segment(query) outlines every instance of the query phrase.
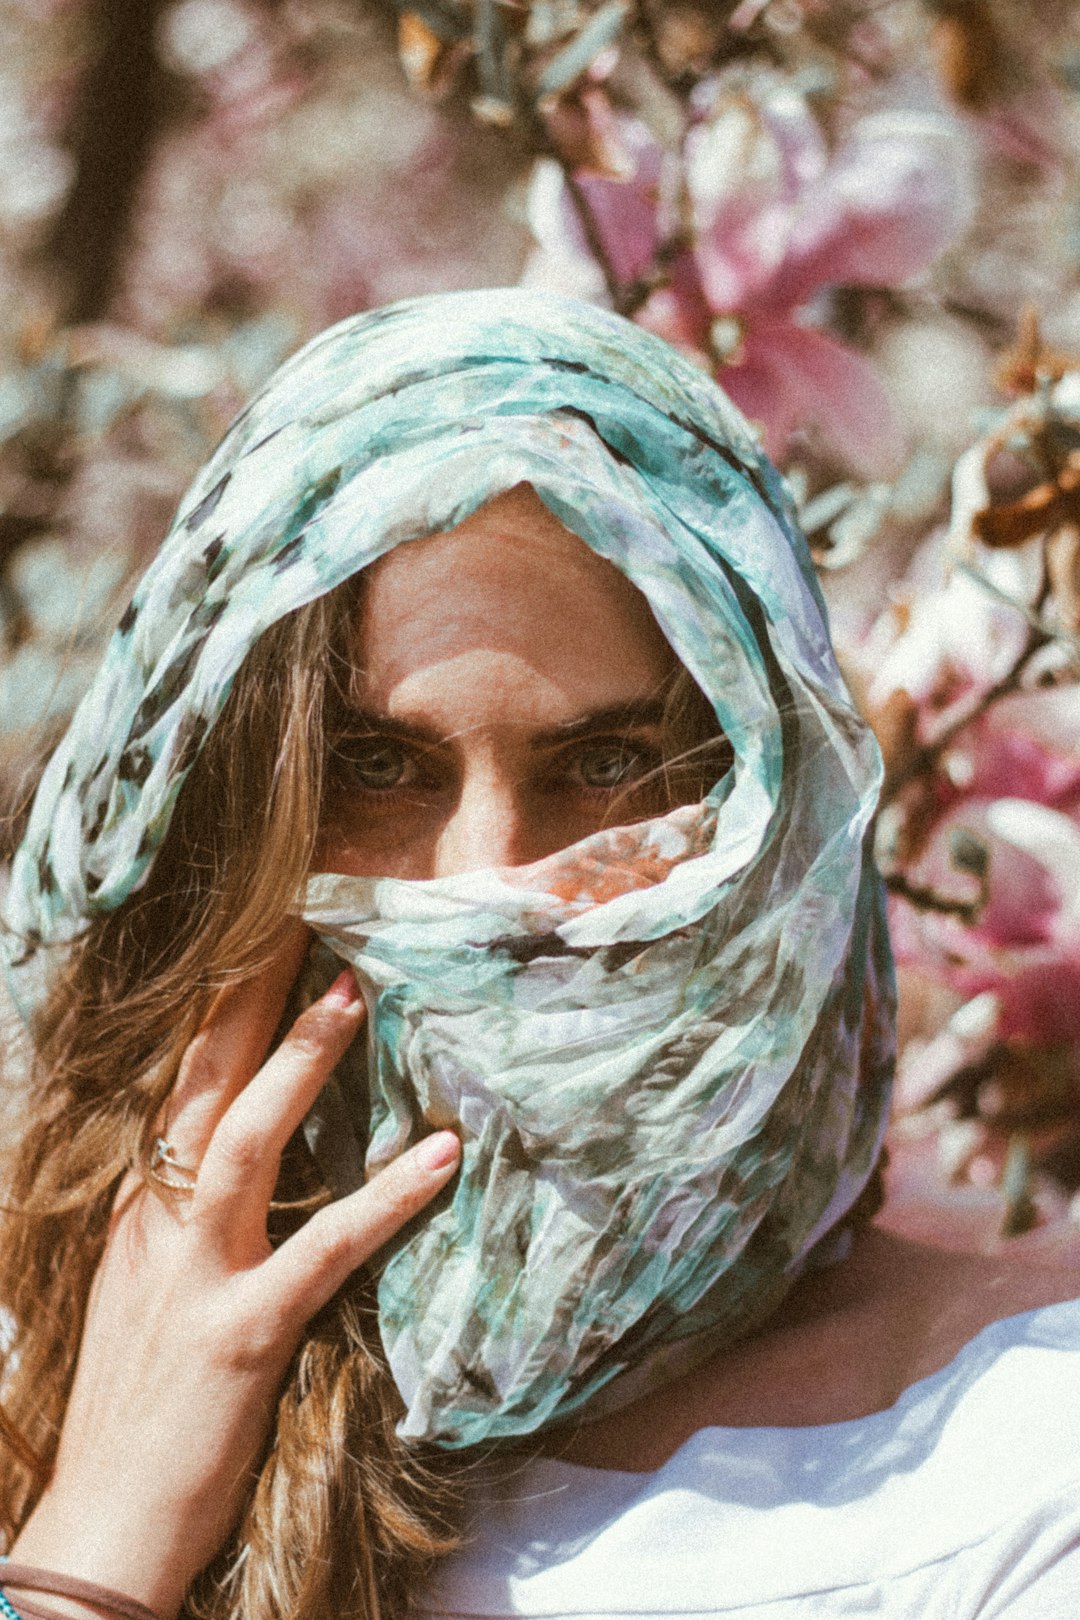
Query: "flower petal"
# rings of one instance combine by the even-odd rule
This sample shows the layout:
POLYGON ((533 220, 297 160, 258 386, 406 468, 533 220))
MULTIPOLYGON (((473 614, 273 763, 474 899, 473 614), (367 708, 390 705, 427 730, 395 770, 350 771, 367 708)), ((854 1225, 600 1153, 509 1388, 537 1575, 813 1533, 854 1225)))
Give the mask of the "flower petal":
POLYGON ((597 143, 603 146, 606 172, 585 166, 575 172, 575 182, 591 214, 593 224, 616 280, 623 284, 635 281, 651 268, 664 228, 665 179, 669 178, 670 159, 642 120, 614 111, 600 91, 593 91, 587 99, 587 111, 597 143))
POLYGON ((801 426, 815 427, 833 450, 863 477, 872 478, 896 473, 905 449, 888 396, 871 362, 822 332, 789 322, 777 321, 752 327, 745 339, 741 361, 721 370, 720 383, 745 413, 762 424, 769 454, 782 458, 791 432, 801 426))
POLYGON ((588 208, 613 274, 619 283, 628 284, 643 276, 651 268, 660 241, 657 204, 654 196, 636 183, 621 182, 584 174, 577 178, 577 184, 588 208))
POLYGON ((1008 795, 1057 808, 1080 810, 1080 687, 1065 686, 1022 693, 995 704, 956 744, 970 770, 969 793, 996 799, 1008 795))
POLYGON ((918 738, 927 744, 969 709, 974 698, 1006 675, 1025 646, 1029 627, 1021 611, 988 592, 967 574, 956 572, 940 587, 915 594, 908 605, 904 626, 888 648, 879 645, 879 664, 869 686, 869 702, 874 709, 883 705, 894 690, 903 689, 920 705, 918 738))
POLYGON ((667 282, 653 292, 634 316, 635 322, 677 347, 708 368, 710 364, 709 343, 712 313, 706 301, 695 259, 691 253, 685 251, 677 255, 669 270, 667 282))
POLYGON ((593 302, 606 303, 608 299, 602 271, 589 251, 580 222, 569 195, 563 170, 556 160, 543 157, 534 164, 527 195, 527 218, 537 244, 527 261, 519 283, 593 302))
POLYGON ((955 915, 919 910, 901 899, 890 905, 891 936, 898 958, 966 997, 993 991, 1000 1007, 998 1038, 1050 1043, 1080 1039, 1080 824, 1059 812, 1019 799, 999 799, 990 803, 969 798, 953 808, 936 826, 931 841, 909 875, 915 884, 953 895, 963 886, 950 871, 949 832, 958 827, 975 831, 989 851, 989 900, 970 927, 955 915))
POLYGON ((686 178, 696 234, 695 249, 709 302, 716 311, 738 311, 770 285, 786 254, 795 204, 801 191, 825 170, 827 155, 822 133, 803 96, 784 84, 755 97, 734 93, 723 98, 710 122, 691 128, 685 143, 686 178))
POLYGON ((915 113, 895 112, 869 116, 856 126, 821 178, 803 192, 785 260, 769 296, 774 308, 797 307, 822 286, 849 284, 895 286, 926 268, 965 227, 972 214, 974 193, 960 136, 949 122, 915 113))
POLYGON ((1042 867, 1057 893, 1060 908, 1057 919, 1057 930, 1062 936, 1080 933, 1080 827, 1069 817, 1051 808, 1023 799, 1013 797, 996 800, 987 810, 987 821, 991 831, 1000 839, 1042 867))

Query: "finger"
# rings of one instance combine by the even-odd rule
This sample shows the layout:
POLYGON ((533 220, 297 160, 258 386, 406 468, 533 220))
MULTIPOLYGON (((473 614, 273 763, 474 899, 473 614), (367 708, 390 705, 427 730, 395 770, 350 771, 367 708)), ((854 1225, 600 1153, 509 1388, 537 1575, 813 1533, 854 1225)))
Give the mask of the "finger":
POLYGON ((228 986, 216 998, 202 1026, 185 1052, 162 1130, 178 1158, 184 1163, 198 1166, 219 1120, 237 1095, 257 1071, 282 1016, 287 997, 301 967, 311 932, 299 921, 291 919, 283 943, 263 970, 237 985, 228 986))
POLYGON ((352 971, 345 970, 320 1000, 298 1018, 284 1040, 223 1115, 206 1149, 195 1188, 193 1216, 228 1240, 229 1247, 255 1232, 265 1242, 265 1217, 275 1186, 283 1149, 315 1100, 333 1068, 355 1036, 365 1013, 352 971))
POLYGON ((321 1209, 265 1262, 259 1273, 266 1293, 266 1308, 297 1332, 327 1302, 348 1277, 420 1211, 444 1187, 458 1168, 462 1147, 452 1131, 437 1131, 392 1161, 366 1187, 321 1209))

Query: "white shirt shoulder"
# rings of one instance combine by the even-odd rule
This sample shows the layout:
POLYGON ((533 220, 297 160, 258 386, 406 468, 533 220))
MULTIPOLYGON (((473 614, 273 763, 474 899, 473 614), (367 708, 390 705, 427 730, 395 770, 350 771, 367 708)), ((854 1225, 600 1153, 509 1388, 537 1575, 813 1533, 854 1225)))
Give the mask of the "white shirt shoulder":
POLYGON ((1070 1620, 1080 1613, 1080 1301, 1069 1301, 1015 1315, 984 1328, 947 1367, 910 1387, 893 1408, 851 1421, 806 1428, 707 1428, 699 1430, 654 1474, 611 1472, 544 1459, 497 1468, 473 1489, 467 1540, 461 1551, 443 1562, 415 1604, 418 1617, 580 1616, 582 1620, 706 1616, 744 1620, 824 1620, 866 1614, 897 1620, 1070 1620))

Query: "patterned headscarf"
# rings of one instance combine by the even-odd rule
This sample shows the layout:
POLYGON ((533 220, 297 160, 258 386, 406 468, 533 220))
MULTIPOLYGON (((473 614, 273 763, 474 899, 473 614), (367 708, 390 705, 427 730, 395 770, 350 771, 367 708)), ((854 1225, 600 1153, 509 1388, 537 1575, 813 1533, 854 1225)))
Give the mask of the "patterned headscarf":
POLYGON ((463 1169, 441 1206, 389 1246, 378 1286, 382 1337, 407 1409, 401 1432, 451 1447, 528 1431, 604 1401, 610 1384, 624 1400, 748 1329, 768 1312, 863 1189, 880 1149, 892 1059, 892 972, 866 836, 879 785, 879 756, 838 675, 816 581, 781 481, 720 389, 675 351, 616 315, 552 295, 510 288, 414 299, 340 323, 293 357, 238 419, 188 495, 109 645, 101 670, 45 771, 14 867, 7 907, 12 975, 31 1003, 58 952, 145 881, 182 787, 246 654, 266 628, 408 540, 454 527, 495 494, 527 481, 555 516, 643 591, 667 640, 713 705, 735 761, 702 803, 626 828, 610 828, 531 866, 418 882, 314 876, 296 905, 331 951, 354 963, 370 1009, 365 1035, 308 1123, 312 1145, 356 1142, 345 1183, 381 1165, 432 1125, 455 1121, 463 1139, 463 1169))

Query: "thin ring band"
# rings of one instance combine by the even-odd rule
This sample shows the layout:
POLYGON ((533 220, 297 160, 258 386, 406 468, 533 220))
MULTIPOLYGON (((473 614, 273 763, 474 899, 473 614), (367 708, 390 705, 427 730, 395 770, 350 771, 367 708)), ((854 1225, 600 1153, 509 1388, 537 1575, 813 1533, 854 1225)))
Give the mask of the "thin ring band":
POLYGON ((190 1195, 194 1190, 197 1174, 197 1170, 178 1159, 174 1150, 165 1138, 157 1136, 147 1169, 148 1176, 162 1186, 172 1191, 190 1195))

